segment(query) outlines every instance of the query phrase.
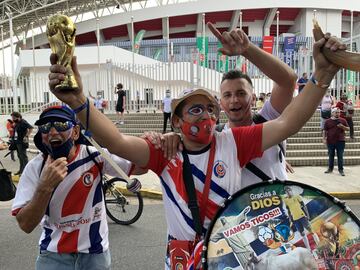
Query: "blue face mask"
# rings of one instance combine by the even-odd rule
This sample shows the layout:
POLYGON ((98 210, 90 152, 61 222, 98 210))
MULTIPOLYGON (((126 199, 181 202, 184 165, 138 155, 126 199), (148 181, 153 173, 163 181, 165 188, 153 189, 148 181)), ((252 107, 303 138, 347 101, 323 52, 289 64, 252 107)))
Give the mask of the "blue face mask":
POLYGON ((55 147, 54 147, 50 145, 43 144, 48 153, 54 160, 61 157, 65 157, 68 158, 68 156, 74 144, 73 140, 70 137, 69 139, 59 146, 55 147))

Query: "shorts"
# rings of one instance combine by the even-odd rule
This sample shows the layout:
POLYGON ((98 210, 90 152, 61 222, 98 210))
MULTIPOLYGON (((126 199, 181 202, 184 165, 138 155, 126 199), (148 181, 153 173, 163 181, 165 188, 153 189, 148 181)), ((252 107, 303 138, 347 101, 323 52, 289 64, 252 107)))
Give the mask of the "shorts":
POLYGON ((80 269, 83 270, 111 270, 111 258, 110 251, 108 250, 100 254, 78 253, 69 253, 71 254, 63 253, 62 254, 46 251, 41 251, 37 258, 36 263, 36 270, 59 270, 57 269, 66 270, 80 269))
POLYGON ((116 111, 119 112, 123 113, 124 111, 123 105, 121 104, 117 104, 116 107, 116 111))
POLYGON ((300 234, 303 234, 305 229, 310 230, 311 230, 311 227, 307 217, 304 216, 299 219, 294 221, 294 224, 296 228, 300 234))

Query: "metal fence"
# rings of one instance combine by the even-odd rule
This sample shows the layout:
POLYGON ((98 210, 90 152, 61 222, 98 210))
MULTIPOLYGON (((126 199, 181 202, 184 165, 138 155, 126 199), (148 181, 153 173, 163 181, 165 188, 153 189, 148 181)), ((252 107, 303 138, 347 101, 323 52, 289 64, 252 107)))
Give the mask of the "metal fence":
MULTIPOLYGON (((101 94, 108 103, 107 112, 114 112, 116 101, 115 87, 117 83, 122 83, 126 92, 126 110, 131 111, 160 110, 166 89, 170 89, 173 97, 177 96, 184 88, 201 87, 210 91, 215 95, 219 96, 219 88, 224 69, 220 70, 220 61, 223 65, 225 61, 214 54, 210 54, 203 67, 199 65, 199 59, 194 59, 190 61, 176 62, 161 62, 151 65, 115 63, 109 62, 89 74, 82 76, 85 94, 90 94, 94 95, 101 94)), ((58 102, 55 96, 48 90, 48 75, 37 75, 35 80, 31 74, 17 78, 17 87, 19 110, 21 112, 39 111, 45 106, 58 102)), ((312 51, 307 50, 301 50, 290 55, 279 54, 280 58, 291 66, 299 76, 305 72, 310 75, 313 69, 312 51)), ((245 69, 248 75, 253 79, 254 91, 257 95, 261 92, 268 93, 272 88, 272 82, 255 66, 243 58, 241 68, 245 69)), ((0 114, 10 114, 13 110, 13 95, 8 78, 2 77, 3 88, 0 92, 0 114)), ((349 74, 344 70, 340 70, 331 84, 331 94, 338 99, 342 93, 346 91, 349 74)), ((356 97, 360 94, 359 89, 360 73, 354 73, 353 90, 356 97)), ((228 57, 226 65, 228 69, 234 69, 239 61, 236 57, 228 57)))

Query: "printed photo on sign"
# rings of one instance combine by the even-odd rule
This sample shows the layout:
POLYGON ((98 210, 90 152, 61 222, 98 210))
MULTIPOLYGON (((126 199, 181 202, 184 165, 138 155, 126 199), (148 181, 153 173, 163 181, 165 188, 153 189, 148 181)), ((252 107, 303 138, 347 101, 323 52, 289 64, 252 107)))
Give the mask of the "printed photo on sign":
POLYGON ((354 215, 347 212, 342 205, 337 202, 329 195, 308 186, 292 182, 278 183, 273 184, 263 183, 257 184, 245 190, 247 192, 238 192, 233 197, 219 213, 209 229, 204 244, 207 248, 205 256, 207 269, 243 269, 247 270, 284 269, 297 269, 301 270, 308 269, 333 269, 337 270, 360 269, 360 232, 359 221, 354 215))

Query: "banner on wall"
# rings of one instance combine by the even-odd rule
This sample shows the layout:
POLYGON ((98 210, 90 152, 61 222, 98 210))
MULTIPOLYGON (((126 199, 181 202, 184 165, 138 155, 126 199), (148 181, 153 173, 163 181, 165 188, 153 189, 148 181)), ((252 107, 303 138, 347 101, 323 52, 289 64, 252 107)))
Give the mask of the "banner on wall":
MULTIPOLYGON (((218 58, 217 71, 223 73, 228 72, 229 68, 229 65, 228 56, 223 54, 219 51, 218 52, 218 58)), ((223 47, 221 43, 219 41, 218 43, 218 49, 219 49, 223 47)))
POLYGON ((146 31, 147 30, 140 30, 136 35, 135 39, 134 40, 134 51, 135 53, 139 53, 140 45, 146 31))
POLYGON ((197 46, 199 57, 199 65, 205 67, 209 66, 207 65, 208 43, 208 37, 197 37, 197 46))
POLYGON ((272 54, 273 50, 274 41, 274 37, 272 36, 264 36, 263 39, 263 50, 271 54, 272 54))
POLYGON ((285 37, 284 40, 284 55, 285 55, 284 59, 285 63, 289 65, 289 66, 293 66, 292 65, 293 54, 295 49, 296 37, 294 36, 292 37, 285 37))

